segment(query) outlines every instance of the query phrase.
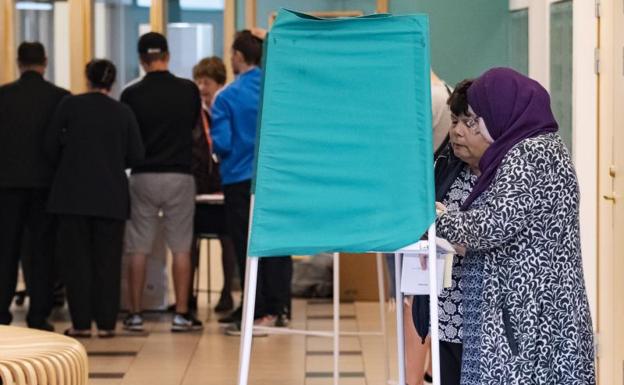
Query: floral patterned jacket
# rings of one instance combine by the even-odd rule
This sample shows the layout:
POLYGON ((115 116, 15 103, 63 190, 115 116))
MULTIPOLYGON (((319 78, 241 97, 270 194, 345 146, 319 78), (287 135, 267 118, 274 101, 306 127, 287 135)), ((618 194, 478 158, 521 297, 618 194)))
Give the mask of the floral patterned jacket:
POLYGON ((579 192, 575 171, 569 154, 558 134, 548 134, 522 141, 512 148, 503 161, 492 184, 468 211, 450 211, 439 217, 437 225, 440 236, 474 250, 484 259, 482 301, 481 305, 480 376, 482 384, 586 385, 595 383, 593 332, 583 276, 579 231, 579 192))

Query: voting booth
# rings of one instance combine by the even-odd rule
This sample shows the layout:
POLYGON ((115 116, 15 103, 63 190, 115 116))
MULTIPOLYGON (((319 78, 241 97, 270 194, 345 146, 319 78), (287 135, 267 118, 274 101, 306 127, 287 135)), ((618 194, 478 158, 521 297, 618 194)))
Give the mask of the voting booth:
MULTIPOLYGON (((239 384, 247 384, 250 359, 258 259, 278 255, 308 255, 330 251, 338 259, 338 252, 396 252, 397 288, 400 283, 400 253, 406 252, 428 232, 430 240, 435 238, 435 215, 431 112, 428 17, 424 15, 396 16, 385 14, 339 19, 324 19, 281 9, 265 41, 264 74, 256 149, 256 171, 253 186, 239 372, 239 384)), ((431 297, 434 377, 439 382, 437 342, 437 293, 431 297)), ((397 305, 399 368, 399 383, 404 384, 402 332, 402 307, 397 305)), ((334 382, 338 381, 338 318, 334 313, 334 382)), ((435 259, 435 246, 424 252, 435 259)), ((435 277, 436 271, 434 262, 429 271, 435 277)), ((338 284, 338 272, 334 270, 334 284, 338 284)), ((401 292, 397 290, 397 303, 401 303, 401 292)), ((438 293, 434 283, 430 290, 438 293)), ((337 295, 333 302, 337 309, 337 295)))

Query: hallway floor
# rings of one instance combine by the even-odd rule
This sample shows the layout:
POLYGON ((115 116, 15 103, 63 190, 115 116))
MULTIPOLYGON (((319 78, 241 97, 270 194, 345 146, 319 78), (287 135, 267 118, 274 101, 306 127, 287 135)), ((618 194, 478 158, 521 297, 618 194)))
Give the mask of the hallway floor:
MULTIPOLYGON (((239 338, 224 335, 222 327, 216 321, 218 316, 207 308, 207 293, 200 293, 199 319, 205 320, 204 332, 176 334, 169 332, 171 314, 151 313, 146 314, 146 331, 142 333, 132 333, 121 330, 121 322, 118 323, 118 337, 111 339, 100 339, 96 337, 81 340, 88 352, 90 369, 90 385, 228 385, 236 383, 238 366, 239 338)), ((254 338, 250 379, 249 384, 260 385, 311 385, 332 384, 333 369, 332 339, 328 338, 297 335, 272 335, 254 338)), ((395 312, 386 311, 390 355, 387 355, 382 336, 341 336, 341 355, 340 360, 341 376, 340 385, 378 385, 386 383, 386 357, 390 357, 391 378, 396 378, 395 325, 395 312)), ((293 318, 290 328, 332 331, 332 303, 327 300, 309 300, 295 299, 293 303, 293 318)), ((341 330, 350 332, 361 331, 380 332, 379 305, 373 301, 341 304, 341 330)), ((61 332, 69 326, 67 308, 56 310, 52 318, 57 332, 61 332)), ((15 326, 24 326, 25 308, 14 306, 15 326)), ((218 297, 213 294, 213 305, 218 297)))

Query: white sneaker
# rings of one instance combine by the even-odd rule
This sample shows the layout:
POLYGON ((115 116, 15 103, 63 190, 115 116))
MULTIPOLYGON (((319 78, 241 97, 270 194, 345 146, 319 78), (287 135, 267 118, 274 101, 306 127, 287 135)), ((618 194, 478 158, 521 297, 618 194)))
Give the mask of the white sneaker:
POLYGON ((171 332, 182 332, 199 331, 203 329, 203 323, 197 319, 189 313, 185 314, 176 313, 173 318, 172 323, 171 332))
POLYGON ((133 313, 135 314, 130 314, 124 319, 123 324, 123 329, 130 331, 142 332, 144 330, 143 323, 143 319, 140 313, 133 313))

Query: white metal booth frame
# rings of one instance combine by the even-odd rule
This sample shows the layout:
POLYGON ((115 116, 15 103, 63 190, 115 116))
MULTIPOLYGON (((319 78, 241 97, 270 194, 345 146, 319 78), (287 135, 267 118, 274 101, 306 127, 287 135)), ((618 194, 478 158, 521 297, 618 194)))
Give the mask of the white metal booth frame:
MULTIPOLYGON (((381 252, 376 252, 380 309, 381 332, 340 332, 339 276, 339 253, 335 252, 333 258, 333 332, 313 331, 254 326, 254 314, 259 257, 247 256, 246 265, 245 283, 239 359, 238 385, 244 385, 248 384, 251 355, 252 341, 254 329, 276 334, 294 334, 333 338, 333 379, 334 385, 338 385, 340 376, 339 364, 340 350, 340 336, 351 335, 378 335, 383 337, 386 354, 388 353, 388 347, 386 335, 384 285, 381 252)), ((439 357, 439 345, 437 267, 437 248, 435 242, 431 242, 428 252, 428 262, 430 298, 432 365, 434 384, 439 385, 440 378, 439 357)), ((409 247, 394 251, 395 275, 396 316, 397 338, 397 376, 399 385, 405 385, 405 351, 404 340, 403 295, 401 291, 401 284, 402 254, 412 251, 409 247)), ((435 223, 428 228, 428 239, 436 239, 435 223)), ((386 376, 389 383, 394 383, 389 380, 388 357, 386 357, 386 376)), ((254 199, 252 195, 251 210, 253 214, 254 199)), ((253 219, 250 215, 250 230, 253 219)))

